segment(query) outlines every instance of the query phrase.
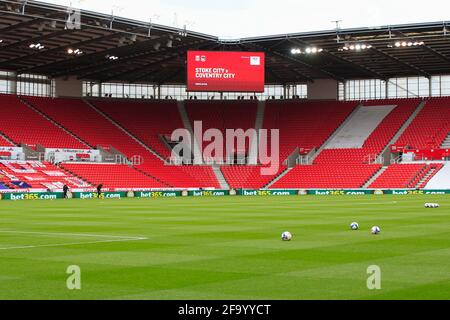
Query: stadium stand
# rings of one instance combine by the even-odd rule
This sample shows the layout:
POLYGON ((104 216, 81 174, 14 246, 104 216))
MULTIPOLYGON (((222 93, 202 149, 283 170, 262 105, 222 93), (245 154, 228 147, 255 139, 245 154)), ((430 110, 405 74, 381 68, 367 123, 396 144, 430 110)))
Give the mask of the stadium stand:
POLYGON ((170 135, 173 130, 184 127, 179 113, 177 107, 176 101, 159 102, 155 103, 143 102, 113 101, 91 100, 91 103, 117 122, 141 141, 167 160, 170 156, 171 152, 167 146, 161 140, 161 135, 170 135))
MULTIPOLYGON (((104 184, 105 188, 115 189, 138 188, 221 188, 211 166, 180 166, 166 165, 162 159, 170 156, 170 150, 160 136, 169 134, 175 129, 184 127, 175 101, 134 102, 117 100, 90 100, 59 98, 22 97, 26 102, 66 130, 60 128, 14 96, 0 95, 0 104, 8 107, 1 119, 2 131, 16 143, 24 142, 33 147, 39 144, 49 147, 64 148, 76 148, 101 147, 107 150, 116 149, 129 159, 136 155, 141 157, 143 161, 132 166, 117 164, 92 164, 66 163, 61 166, 72 175, 89 182, 89 185, 104 184), (10 123, 21 123, 21 118, 26 118, 27 130, 20 129, 10 123), (94 106, 111 119, 96 111, 94 106), (35 132, 47 132, 42 135, 35 132)), ((354 102, 330 102, 266 101, 263 129, 280 129, 280 159, 286 159, 297 147, 307 151, 324 147, 311 165, 300 165, 293 168, 270 187, 276 189, 289 188, 360 188, 381 169, 381 165, 370 163, 382 152, 420 103, 420 99, 389 100, 365 101, 359 109, 371 113, 374 119, 357 129, 352 125, 355 137, 352 141, 348 131, 339 135, 338 127, 342 131, 344 121, 350 122, 358 103, 354 102), (383 106, 395 108, 379 112, 374 108, 383 106), (364 128, 370 128, 368 133, 364 133, 364 128), (334 132, 336 137, 329 140, 334 132)), ((236 101, 220 102, 190 101, 185 103, 190 122, 202 120, 204 132, 210 128, 217 128, 221 130, 242 128, 246 130, 255 126, 257 101, 236 101)), ((426 148, 442 143, 449 133, 449 99, 431 99, 395 144, 426 148)), ((442 168, 441 164, 395 164, 388 167, 369 187, 374 188, 406 188, 425 187, 442 168)), ((220 170, 231 188, 264 188, 288 168, 282 164, 276 175, 261 176, 261 166, 222 166, 220 170)), ((38 185, 42 187, 42 182, 22 181, 21 186, 38 185)), ((0 136, 0 144, 6 146, 11 144, 0 136)), ((11 184, 1 180, 2 188, 10 188, 11 184)), ((43 183, 54 183, 48 177, 43 183)))
POLYGON ((408 147, 408 149, 435 149, 440 147, 450 132, 450 98, 433 98, 428 100, 425 106, 415 119, 394 145, 408 147))
POLYGON ((66 171, 47 162, 31 161, 17 161, 13 162, 9 161, 0 161, 0 183, 3 185, 4 189, 25 189, 32 188, 49 190, 62 189, 65 183, 70 188, 79 189, 92 187, 93 186, 81 178, 72 175, 66 171))
POLYGON ((89 164, 69 163, 65 163, 60 166, 77 177, 81 177, 96 186, 96 185, 103 184, 104 188, 112 190, 119 189, 135 188, 139 189, 154 188, 166 188, 168 186, 142 173, 127 165, 105 164, 89 164))
POLYGON ((420 103, 420 100, 412 99, 410 100, 394 100, 368 101, 363 104, 368 107, 373 106, 394 105, 396 106, 381 122, 365 141, 362 148, 325 149, 316 158, 313 165, 307 166, 297 166, 273 185, 272 188, 359 188, 369 181, 371 177, 381 169, 382 165, 370 164, 383 150, 405 122, 411 115, 420 103))
POLYGON ((19 145, 23 143, 33 148, 39 145, 50 148, 61 148, 84 149, 88 149, 88 147, 57 126, 52 123, 23 103, 17 96, 9 95, 0 95, 0 106, 1 110, 0 125, 1 131, 9 137, 15 144, 19 145))
POLYGON ((381 165, 372 164, 374 165, 355 164, 351 165, 337 163, 337 164, 314 165, 304 166, 296 166, 287 174, 272 186, 273 189, 287 189, 291 188, 295 189, 299 188, 301 189, 316 188, 320 189, 333 188, 361 188, 381 167, 381 165))
POLYGON ((208 166, 190 167, 168 166, 163 161, 126 133, 102 115, 96 111, 84 101, 80 99, 63 99, 33 98, 29 100, 37 108, 72 132, 93 147, 99 146, 109 150, 113 147, 130 159, 135 156, 139 156, 143 160, 141 164, 137 164, 136 168, 150 175, 155 179, 160 181, 168 187, 188 188, 192 187, 209 188, 220 188, 220 185, 212 172, 212 168, 208 166), (187 175, 188 170, 191 174, 187 175))

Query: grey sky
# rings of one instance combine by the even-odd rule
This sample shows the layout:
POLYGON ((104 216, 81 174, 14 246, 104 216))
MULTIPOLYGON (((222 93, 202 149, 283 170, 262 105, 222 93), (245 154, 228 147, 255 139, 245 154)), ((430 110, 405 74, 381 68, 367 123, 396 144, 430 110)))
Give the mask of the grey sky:
POLYGON ((450 0, 370 0, 321 0, 317 1, 289 0, 225 0, 221 1, 207 0, 45 0, 48 2, 67 6, 71 4, 76 7, 109 14, 113 11, 118 15, 139 20, 147 21, 151 19, 155 23, 178 27, 182 27, 186 24, 188 29, 226 38, 234 38, 330 29, 335 28, 331 20, 343 20, 341 26, 345 28, 352 27, 363 27, 406 23, 439 21, 450 20, 450 0))

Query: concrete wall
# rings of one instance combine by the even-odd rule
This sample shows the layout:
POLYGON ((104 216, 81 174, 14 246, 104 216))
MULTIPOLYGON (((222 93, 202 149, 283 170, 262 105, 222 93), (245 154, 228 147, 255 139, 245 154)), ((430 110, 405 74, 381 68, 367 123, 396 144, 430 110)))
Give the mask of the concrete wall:
POLYGON ((76 77, 70 77, 68 78, 59 78, 55 79, 55 93, 56 97, 82 97, 82 81, 77 79, 76 77))
POLYGON ((312 83, 308 83, 308 100, 338 100, 338 81, 331 79, 320 79, 315 81, 312 83))

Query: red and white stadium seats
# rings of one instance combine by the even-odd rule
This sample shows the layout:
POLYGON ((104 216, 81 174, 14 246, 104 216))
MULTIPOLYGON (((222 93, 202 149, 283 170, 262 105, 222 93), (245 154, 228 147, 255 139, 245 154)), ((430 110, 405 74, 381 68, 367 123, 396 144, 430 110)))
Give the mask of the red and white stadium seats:
POLYGON ((26 189, 30 188, 39 189, 48 189, 52 190, 57 189, 62 189, 65 183, 69 188, 78 189, 93 187, 91 185, 79 177, 74 176, 60 168, 57 167, 47 162, 29 161, 0 161, 0 183, 9 187, 9 189, 26 189))

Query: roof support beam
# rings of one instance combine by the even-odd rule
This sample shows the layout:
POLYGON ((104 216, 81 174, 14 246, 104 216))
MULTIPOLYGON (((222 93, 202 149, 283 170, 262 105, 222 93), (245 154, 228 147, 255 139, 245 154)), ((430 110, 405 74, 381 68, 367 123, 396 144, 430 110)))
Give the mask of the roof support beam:
MULTIPOLYGON (((428 44, 426 42, 425 44, 421 46, 424 50, 430 53, 444 61, 448 63, 450 63, 450 57, 447 56, 433 48, 428 44)), ((415 41, 415 39, 404 34, 403 32, 399 31, 394 31, 399 35, 408 39, 413 39, 411 40, 415 41)))
MULTIPOLYGON (((260 45, 252 43, 244 43, 241 45, 248 47, 252 47, 256 48, 260 50, 265 50, 265 51, 282 58, 284 59, 288 59, 299 64, 303 66, 307 65, 306 66, 315 70, 315 67, 312 66, 299 60, 289 57, 271 49, 268 49, 260 45)), ((314 79, 308 76, 297 71, 298 75, 299 74, 308 81, 313 82, 314 79)))
MULTIPOLYGON (((104 50, 97 51, 89 54, 85 54, 71 59, 63 59, 39 66, 34 69, 39 70, 57 67, 64 70, 66 75, 71 69, 65 64, 73 65, 76 71, 77 67, 85 62, 92 62, 97 59, 103 61, 104 56, 108 54, 117 55, 124 51, 132 48, 136 50, 140 50, 144 49, 153 40, 151 39, 136 43, 119 46, 110 47, 104 50)), ((111 40, 117 37, 123 33, 119 32, 111 36, 111 40)), ((94 42, 99 41, 99 39, 90 39, 89 41, 94 42)))
MULTIPOLYGON (((108 41, 117 38, 123 34, 120 32, 115 32, 111 34, 101 36, 87 40, 80 41, 75 43, 71 44, 72 47, 79 48, 83 49, 83 46, 85 46, 96 43, 100 43, 103 41, 108 41)), ((58 64, 66 62, 68 58, 64 58, 59 60, 44 64, 39 65, 31 68, 19 70, 20 72, 25 73, 33 72, 37 70, 43 70, 41 69, 52 67, 58 64)), ((40 52, 38 52, 25 56, 21 57, 22 60, 32 58, 38 56, 47 54, 57 52, 67 47, 67 45, 66 44, 40 52)), ((130 32, 135 29, 131 29, 130 32)))
MULTIPOLYGON (((154 66, 174 59, 181 55, 179 51, 175 53, 157 60, 132 69, 121 72, 105 78, 101 79, 101 81, 108 81, 115 78, 122 76, 131 75, 145 71, 154 66)), ((172 53, 173 51, 186 50, 194 45, 199 44, 203 44, 206 42, 204 40, 193 43, 186 44, 178 47, 162 49, 156 53, 172 53)), ((80 78, 85 78, 90 76, 93 74, 83 74, 78 76, 80 78)), ((157 52, 153 51, 148 55, 153 55, 157 52)), ((142 58, 147 57, 143 56, 142 58)))
POLYGON ((413 65, 407 62, 403 61, 398 58, 391 55, 381 50, 374 47, 368 49, 395 62, 403 67, 405 67, 418 74, 427 78, 431 78, 431 75, 425 71, 416 66, 413 65))
MULTIPOLYGON (((19 29, 26 27, 32 26, 43 21, 50 19, 61 14, 61 12, 56 12, 58 13, 53 13, 45 15, 46 16, 39 17, 26 21, 25 21, 11 25, 7 27, 0 29, 0 34, 3 34, 11 32, 15 32, 19 29)), ((17 12, 16 15, 18 15, 17 12)))
MULTIPOLYGON (((374 71, 367 67, 361 64, 358 64, 346 58, 338 56, 338 55, 325 49, 324 48, 321 54, 335 61, 353 69, 356 69, 361 72, 369 76, 384 80, 388 79, 388 77, 375 71, 374 71)), ((288 39, 293 43, 298 45, 307 46, 311 46, 311 45, 305 42, 298 39, 288 39)))

